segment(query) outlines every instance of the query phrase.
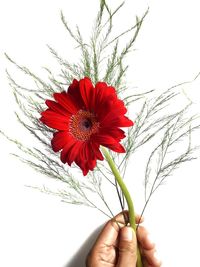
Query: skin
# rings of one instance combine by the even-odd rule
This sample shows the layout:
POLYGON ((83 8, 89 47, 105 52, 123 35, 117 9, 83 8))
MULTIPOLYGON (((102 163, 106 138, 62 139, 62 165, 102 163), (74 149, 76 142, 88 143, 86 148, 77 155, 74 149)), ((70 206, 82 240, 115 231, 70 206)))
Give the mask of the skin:
MULTIPOLYGON (((128 218, 128 213, 124 212, 119 214, 111 220, 107 222, 96 241, 89 254, 86 260, 86 267, 136 267, 137 255, 137 242, 140 249, 143 263, 144 267, 160 267, 161 263, 155 256, 156 249, 155 248, 155 244, 150 241, 147 230, 143 226, 139 226, 137 232, 137 239, 134 232, 131 227, 126 226, 124 218, 128 218)), ((139 221, 139 216, 136 216, 136 223, 140 222, 139 221)), ((141 222, 144 220, 142 218, 141 222)))

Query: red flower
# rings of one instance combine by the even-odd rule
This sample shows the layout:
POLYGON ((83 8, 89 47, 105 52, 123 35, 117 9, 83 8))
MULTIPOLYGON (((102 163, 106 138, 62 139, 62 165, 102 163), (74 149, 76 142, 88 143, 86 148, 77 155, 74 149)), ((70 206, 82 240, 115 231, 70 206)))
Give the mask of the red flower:
POLYGON ((70 165, 74 162, 82 169, 84 176, 88 173, 89 170, 93 170, 96 165, 96 160, 104 160, 99 148, 101 145, 107 147, 113 151, 121 153, 125 152, 124 147, 119 143, 125 136, 124 132, 119 127, 128 127, 133 125, 133 122, 124 115, 127 111, 122 100, 118 99, 115 89, 103 82, 98 82, 94 88, 89 78, 85 78, 78 81, 73 79, 73 82, 69 87, 67 92, 55 93, 53 96, 56 101, 46 100, 46 104, 49 108, 43 112, 42 112, 40 120, 49 127, 58 130, 54 134, 53 138, 51 142, 53 150, 57 152, 61 150, 61 161, 70 165))

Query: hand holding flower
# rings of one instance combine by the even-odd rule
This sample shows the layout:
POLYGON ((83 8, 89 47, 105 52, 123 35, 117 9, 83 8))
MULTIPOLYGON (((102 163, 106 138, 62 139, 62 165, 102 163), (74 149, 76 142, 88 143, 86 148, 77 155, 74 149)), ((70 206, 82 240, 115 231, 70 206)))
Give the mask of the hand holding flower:
MULTIPOLYGON (((104 267, 108 266, 113 267, 135 267, 137 259, 137 243, 136 236, 133 230, 129 227, 125 226, 125 223, 123 213, 121 213, 107 223, 100 234, 96 242, 92 248, 87 258, 86 267, 104 267)), ((152 267, 161 267, 161 262, 154 257, 155 251, 155 244, 151 242, 148 237, 148 232, 144 227, 140 226, 137 232, 137 237, 140 248, 142 255, 143 263, 145 267, 151 266, 152 267)), ((140 219, 138 215, 136 218, 136 223, 140 219)))

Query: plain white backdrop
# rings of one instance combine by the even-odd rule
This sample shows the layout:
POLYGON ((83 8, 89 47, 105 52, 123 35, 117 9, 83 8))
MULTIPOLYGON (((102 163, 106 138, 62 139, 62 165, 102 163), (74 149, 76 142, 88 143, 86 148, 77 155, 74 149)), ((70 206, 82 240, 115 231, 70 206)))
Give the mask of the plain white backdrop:
MULTIPOLYGON (((33 190, 25 186, 40 183, 48 186, 49 180, 13 158, 10 153, 16 152, 16 148, 0 135, 0 252, 0 266, 5 267, 17 266, 24 267, 84 267, 84 258, 95 236, 91 234, 106 221, 105 217, 97 211, 82 207, 72 206, 62 203, 58 199, 33 190)), ((38 74, 42 72, 41 67, 46 66, 53 68, 55 63, 48 51, 46 44, 50 44, 58 50, 60 54, 72 61, 76 56, 74 44, 67 34, 60 20, 61 9, 72 26, 80 25, 83 35, 88 36, 98 8, 98 0, 73 1, 65 0, 50 1, 0 0, 0 128, 11 136, 22 140, 29 145, 31 141, 16 120, 14 113, 16 105, 6 77, 5 69, 10 67, 4 56, 5 51, 19 63, 29 67, 38 74)), ((120 19, 115 21, 117 29, 121 29, 133 24, 136 13, 141 16, 149 5, 150 11, 146 19, 137 42, 134 53, 129 55, 128 62, 130 66, 127 83, 142 90, 158 88, 164 89, 181 82, 192 80, 200 70, 200 34, 199 30, 200 20, 199 12, 200 8, 199 0, 186 1, 176 0, 161 1, 157 0, 151 1, 127 0, 120 19)), ((199 213, 200 193, 199 170, 200 158, 197 159, 176 172, 154 197, 145 216, 146 220, 145 224, 157 244, 158 253, 163 261, 163 267, 177 267, 200 266, 199 260, 200 218, 199 213)), ((194 103, 194 111, 200 114, 200 83, 198 80, 184 88, 186 94, 194 103)), ((139 201, 144 199, 138 193, 136 203, 136 210, 140 211, 139 201)), ((198 135, 196 135, 195 144, 200 144, 198 135)), ((116 6, 121 2, 116 0, 112 6, 116 6)), ((127 179, 129 187, 133 186, 131 181, 127 179)), ((134 179, 134 187, 138 183, 134 179)), ((14 77, 18 77, 17 71, 14 77)))

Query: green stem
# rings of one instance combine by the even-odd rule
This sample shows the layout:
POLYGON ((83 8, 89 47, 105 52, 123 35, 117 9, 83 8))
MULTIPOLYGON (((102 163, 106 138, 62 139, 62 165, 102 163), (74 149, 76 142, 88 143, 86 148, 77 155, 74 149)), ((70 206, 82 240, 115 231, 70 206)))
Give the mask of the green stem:
MULTIPOLYGON (((130 225, 134 230, 136 233, 136 227, 135 214, 133 202, 130 194, 115 164, 106 148, 102 147, 101 148, 105 158, 106 159, 111 170, 116 180, 119 185, 126 200, 128 207, 129 215, 129 219, 130 225)), ((143 264, 141 259, 141 255, 139 249, 137 251, 137 267, 143 267, 143 264)))

